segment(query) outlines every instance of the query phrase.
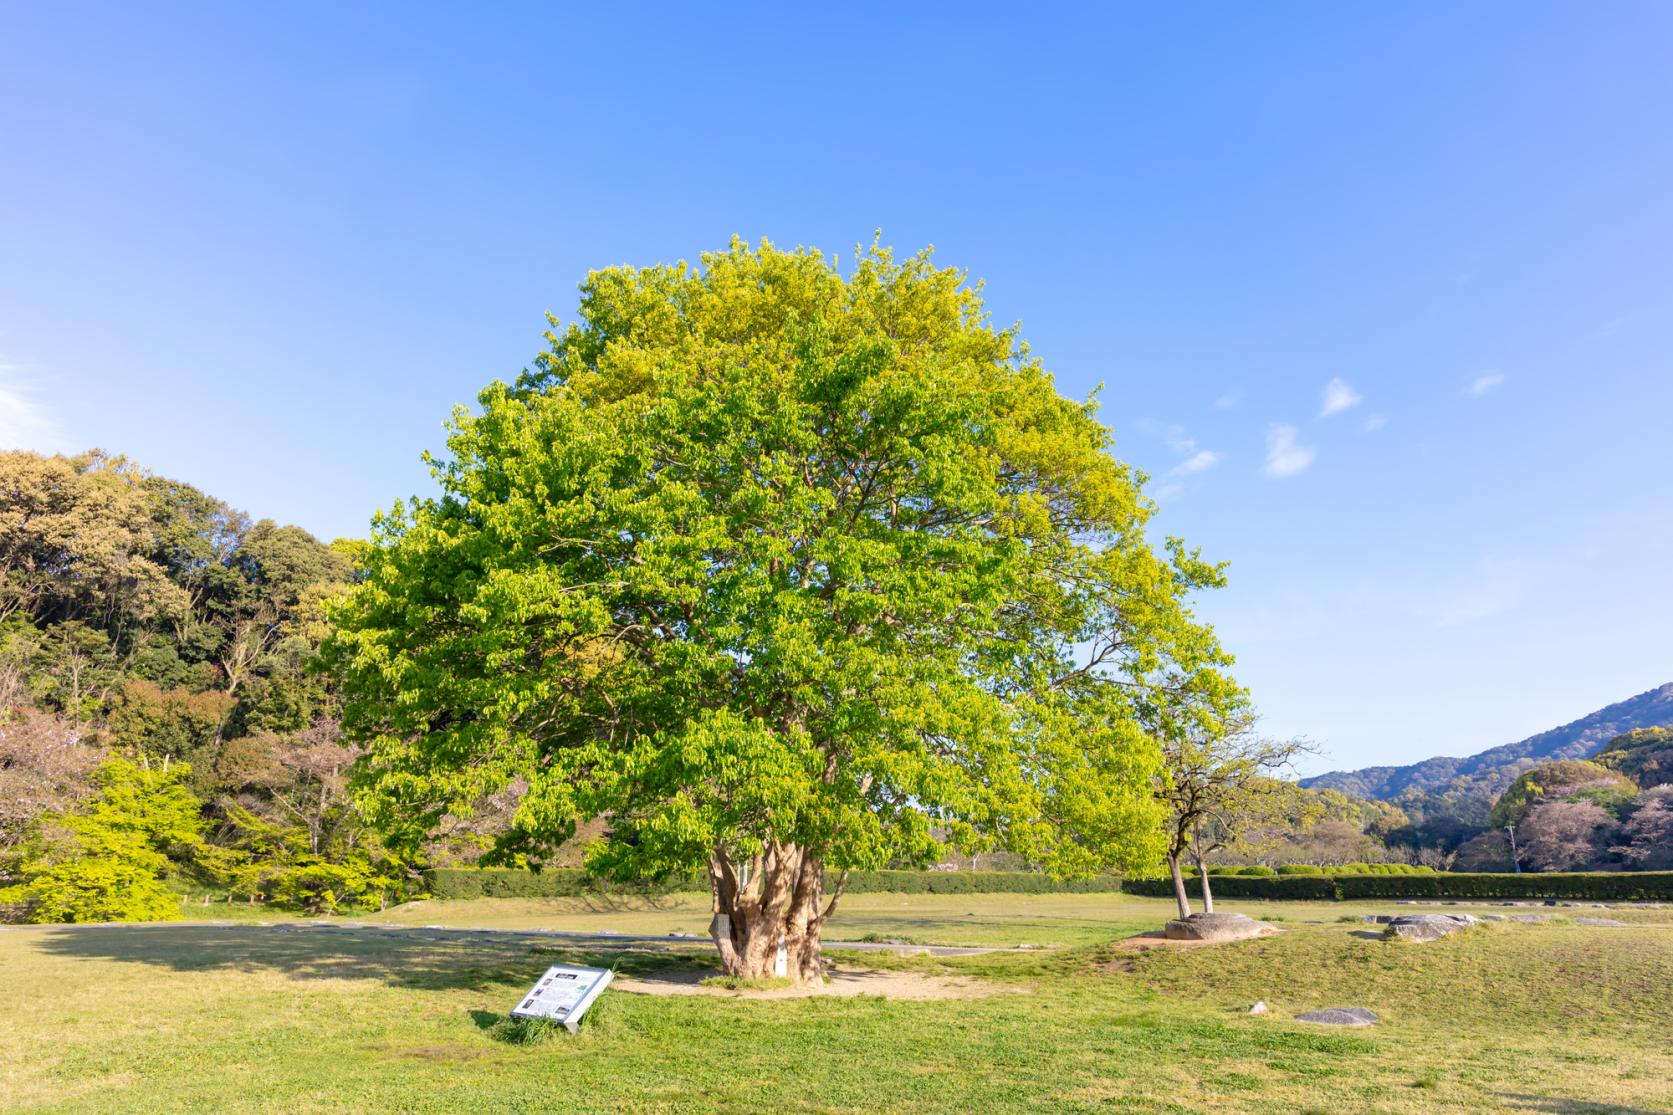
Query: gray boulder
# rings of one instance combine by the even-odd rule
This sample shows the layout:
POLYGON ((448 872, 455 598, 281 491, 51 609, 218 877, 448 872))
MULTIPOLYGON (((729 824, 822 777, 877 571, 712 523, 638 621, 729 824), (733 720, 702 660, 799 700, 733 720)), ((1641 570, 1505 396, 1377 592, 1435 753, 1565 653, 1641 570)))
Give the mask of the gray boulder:
POLYGON ((1170 920, 1165 926, 1165 938, 1173 940, 1220 942, 1247 939, 1261 935, 1269 927, 1240 913, 1211 913, 1195 913, 1184 919, 1170 920))
POLYGON ((1625 927, 1626 923, 1616 919, 1592 917, 1578 917, 1573 919, 1577 924, 1602 927, 1625 927))
POLYGON ((1296 1015, 1294 1020, 1313 1024, 1358 1027, 1371 1025, 1380 1020, 1374 1012, 1362 1007, 1337 1007, 1308 1012, 1296 1015))
POLYGON ((1393 919, 1385 926, 1385 936, 1396 937, 1416 942, 1431 942, 1475 924, 1478 919, 1468 914, 1421 914, 1401 916, 1393 919))

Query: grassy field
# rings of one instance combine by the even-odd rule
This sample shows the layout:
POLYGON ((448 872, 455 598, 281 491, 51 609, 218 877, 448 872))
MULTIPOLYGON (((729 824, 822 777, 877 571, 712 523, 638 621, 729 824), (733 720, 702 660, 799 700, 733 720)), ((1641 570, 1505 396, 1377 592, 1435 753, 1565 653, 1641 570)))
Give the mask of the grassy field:
POLYGON ((1346 916, 1400 909, 1389 904, 1222 904, 1279 921, 1284 935, 1214 948, 1134 954, 1112 943, 1164 920, 1167 903, 1116 895, 858 895, 846 900, 831 937, 891 936, 930 943, 1051 946, 968 958, 838 955, 839 962, 957 975, 1027 993, 917 1003, 868 997, 777 1001, 605 993, 579 1034, 529 1046, 504 1043, 494 1023, 549 962, 599 960, 629 974, 666 966, 709 967, 708 952, 582 951, 528 938, 451 938, 424 925, 700 933, 707 917, 697 895, 642 902, 494 900, 420 903, 365 920, 381 930, 251 922, 261 911, 240 910, 240 924, 175 923, 107 928, 30 927, 0 930, 0 1108, 9 1111, 743 1111, 994 1111, 1467 1112, 1673 1112, 1673 910, 1545 912, 1618 917, 1632 928, 1492 924, 1426 946, 1383 941, 1346 916), (1329 1005, 1367 1005, 1385 1020, 1370 1030, 1332 1031, 1289 1021, 1291 1014, 1329 1005), (1244 1013, 1256 998, 1273 1007, 1265 1018, 1244 1013))

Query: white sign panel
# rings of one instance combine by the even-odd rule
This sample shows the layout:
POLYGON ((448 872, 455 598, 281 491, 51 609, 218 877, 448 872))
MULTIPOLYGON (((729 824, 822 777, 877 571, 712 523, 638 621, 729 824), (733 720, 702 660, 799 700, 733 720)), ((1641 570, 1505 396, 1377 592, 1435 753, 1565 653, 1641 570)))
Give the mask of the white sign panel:
POLYGON ((546 971, 533 987, 510 1013, 514 1017, 547 1018, 562 1024, 571 1032, 575 1031, 580 1018, 613 978, 613 972, 607 969, 555 965, 546 971))

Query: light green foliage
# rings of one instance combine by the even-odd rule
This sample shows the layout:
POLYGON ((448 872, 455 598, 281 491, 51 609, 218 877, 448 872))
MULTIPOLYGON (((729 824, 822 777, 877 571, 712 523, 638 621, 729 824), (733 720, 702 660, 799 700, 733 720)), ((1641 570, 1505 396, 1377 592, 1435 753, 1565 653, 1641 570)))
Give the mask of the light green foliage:
POLYGON ((1161 558, 1143 534, 1151 508, 1089 405, 1064 400, 1014 331, 993 329, 963 274, 873 248, 846 278, 820 254, 734 246, 687 265, 594 272, 583 287, 581 316, 516 384, 487 387, 478 414, 456 413, 446 457, 433 465, 445 493, 380 517, 362 583, 338 612, 332 656, 343 683, 346 728, 369 746, 365 797, 386 825, 409 840, 520 778, 529 783, 499 854, 541 856, 584 819, 610 812, 615 838, 593 848, 592 865, 626 875, 656 875, 781 841, 810 849, 834 866, 874 867, 935 856, 938 829, 967 852, 1003 844, 1064 874, 1152 864, 1158 855, 1161 813, 1149 792, 1161 762, 1143 722, 1152 682, 1210 672, 1226 661, 1209 630, 1192 619, 1184 598, 1222 575, 1174 539, 1161 558))
POLYGON ((1633 797, 1637 788, 1628 778, 1594 762, 1579 760, 1561 760, 1539 765, 1521 774, 1494 803, 1490 819, 1494 827, 1520 823, 1535 803, 1573 798, 1592 802, 1610 810, 1617 810, 1633 797))
POLYGON ((178 917, 177 897, 162 881, 172 862, 201 847, 200 805, 184 784, 190 770, 183 765, 146 767, 115 757, 95 772, 98 793, 86 810, 52 815, 23 849, 16 872, 24 881, 0 891, 0 902, 23 904, 25 921, 44 922, 139 921, 178 917))
MULTIPOLYGON (((401 864, 383 853, 380 846, 357 828, 339 823, 336 838, 322 846, 311 838, 310 826, 261 815, 230 801, 223 807, 226 816, 219 846, 201 861, 229 890, 314 914, 383 908, 389 896, 402 891, 401 864), (356 840, 345 845, 342 829, 356 840)), ((343 803, 334 803, 334 809, 343 810, 343 803)))

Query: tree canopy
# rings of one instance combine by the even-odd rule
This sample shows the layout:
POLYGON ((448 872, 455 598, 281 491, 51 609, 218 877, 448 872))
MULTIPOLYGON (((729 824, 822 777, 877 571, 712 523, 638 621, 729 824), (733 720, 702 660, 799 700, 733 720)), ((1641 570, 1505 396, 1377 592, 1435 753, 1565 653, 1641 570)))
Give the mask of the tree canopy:
POLYGON ((1673 782, 1673 728, 1667 727, 1635 729, 1612 739, 1592 758, 1595 762, 1629 777, 1645 789, 1673 782))
POLYGON ((1539 765, 1523 772, 1494 803, 1490 822, 1497 827, 1520 823, 1534 805, 1540 802, 1560 799, 1581 798, 1603 807, 1614 809, 1625 803, 1637 792, 1637 786, 1628 778, 1595 762, 1580 760, 1560 760, 1539 765))
POLYGON ((610 816, 609 835, 590 851, 593 868, 637 876, 707 865, 716 897, 716 941, 730 969, 757 975, 759 940, 787 939, 799 979, 816 972, 823 870, 930 860, 944 837, 966 850, 1002 845, 1063 873, 1151 866, 1160 857, 1159 747, 1146 723, 1159 687, 1215 673, 1228 659, 1186 606, 1189 592, 1221 583, 1221 570, 1171 538, 1160 556, 1144 534, 1152 509, 1089 403, 1065 400, 1014 329, 994 329, 962 273, 873 247, 846 275, 819 252, 734 244, 693 267, 612 268, 587 277, 578 322, 548 335, 551 347, 514 384, 494 383, 453 420, 447 455, 433 462, 442 495, 397 506, 376 523, 364 581, 337 612, 331 655, 342 680, 345 728, 367 747, 365 794, 385 825, 411 840, 518 781, 527 784, 496 853, 537 862, 587 818, 610 816))

